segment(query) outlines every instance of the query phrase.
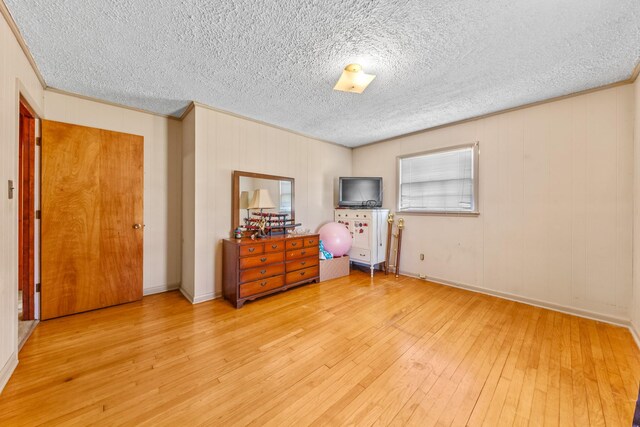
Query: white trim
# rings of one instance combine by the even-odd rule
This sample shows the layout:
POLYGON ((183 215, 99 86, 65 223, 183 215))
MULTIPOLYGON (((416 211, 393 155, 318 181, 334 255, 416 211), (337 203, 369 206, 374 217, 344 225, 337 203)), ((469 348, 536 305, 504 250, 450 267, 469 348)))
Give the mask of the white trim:
MULTIPOLYGON (((624 327, 630 329, 630 321, 627 319, 591 311, 557 304, 512 294, 488 289, 466 284, 454 282, 429 276, 425 276, 424 280, 447 286, 449 286, 497 297, 504 299, 522 303, 563 313, 624 327)), ((420 276, 409 272, 400 271, 400 274, 411 277, 420 278, 420 276)), ((639 343, 640 339, 635 341, 639 343)))
MULTIPOLYGON (((26 335, 22 341, 18 343, 18 353, 22 349, 32 334, 36 327, 39 323, 39 319, 34 319, 26 335)), ((19 327, 20 321, 18 321, 18 329, 19 327)), ((19 340, 19 335, 18 338, 19 340)))
POLYGON ((143 295, 145 296, 166 292, 176 290, 180 288, 180 284, 178 283, 174 283, 176 284, 168 284, 145 288, 143 290, 143 295))
POLYGON ((193 304, 194 302, 194 300, 190 293, 183 287, 181 286, 179 289, 179 290, 186 299, 193 304))
POLYGON ((193 304, 197 304, 208 301, 216 299, 222 297, 222 292, 214 292, 208 293, 195 297, 192 296, 187 290, 182 287, 178 288, 183 295, 183 296, 193 304))
POLYGON ((0 372, 0 393, 1 393, 14 371, 18 364, 17 352, 13 352, 9 359, 4 366, 0 372))
POLYGON ((216 299, 221 297, 221 292, 210 292, 212 293, 207 293, 203 295, 198 296, 194 298, 193 303, 196 304, 216 299))

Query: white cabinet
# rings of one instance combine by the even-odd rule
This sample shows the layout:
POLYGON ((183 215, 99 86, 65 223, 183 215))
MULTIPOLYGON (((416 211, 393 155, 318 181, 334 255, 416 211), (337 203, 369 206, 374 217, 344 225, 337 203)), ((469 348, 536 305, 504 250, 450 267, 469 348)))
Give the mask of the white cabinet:
POLYGON ((352 247, 348 254, 352 262, 370 267, 372 277, 376 264, 384 263, 386 254, 387 226, 388 209, 336 209, 334 213, 334 220, 344 225, 350 231, 352 239, 352 247))

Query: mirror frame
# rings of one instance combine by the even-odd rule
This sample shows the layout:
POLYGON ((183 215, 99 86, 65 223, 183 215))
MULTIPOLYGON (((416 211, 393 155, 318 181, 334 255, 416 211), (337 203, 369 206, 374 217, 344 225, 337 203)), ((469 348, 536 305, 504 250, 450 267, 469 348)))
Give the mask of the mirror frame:
POLYGON ((233 172, 232 187, 232 231, 240 226, 239 216, 240 204, 240 177, 267 179, 281 181, 289 181, 291 184, 291 218, 295 224, 295 178, 287 177, 249 172, 234 170, 233 172))

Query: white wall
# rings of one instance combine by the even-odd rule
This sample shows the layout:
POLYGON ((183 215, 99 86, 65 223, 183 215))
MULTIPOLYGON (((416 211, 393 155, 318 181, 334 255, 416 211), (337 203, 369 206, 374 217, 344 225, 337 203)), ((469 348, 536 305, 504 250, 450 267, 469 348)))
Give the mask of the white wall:
POLYGON ((402 270, 410 274, 424 274, 435 279, 495 293, 601 315, 614 320, 627 321, 632 290, 633 162, 633 86, 626 85, 435 130, 355 149, 353 155, 353 173, 357 176, 382 176, 384 180, 384 206, 396 211, 396 156, 475 141, 480 143, 480 175, 479 204, 481 214, 477 217, 401 215, 406 221, 402 252, 402 270), (425 253, 425 261, 419 261, 419 253, 425 253))
POLYGON ((7 196, 7 181, 14 180, 17 190, 18 164, 19 94, 21 93, 27 97, 32 107, 39 113, 43 110, 43 89, 39 81, 6 21, 0 16, 0 392, 17 362, 17 350, 18 346, 17 335, 17 263, 18 244, 17 229, 17 195, 10 201, 7 196))
POLYGON ((635 335, 636 340, 640 340, 639 331, 640 333, 640 79, 637 79, 633 86, 634 90, 635 110, 634 150, 634 211, 633 244, 634 249, 633 258, 633 292, 632 305, 630 313, 632 331, 635 335))
POLYGON ((144 136, 144 243, 143 284, 145 294, 155 293, 177 288, 181 279, 181 220, 182 122, 172 119, 46 90, 45 95, 45 119, 144 136))
MULTIPOLYGON (((236 170, 286 176, 295 178, 295 212, 297 222, 314 231, 323 223, 332 220, 335 203, 334 194, 338 176, 348 176, 351 172, 351 149, 322 142, 266 125, 197 106, 195 110, 195 157, 191 160, 192 150, 186 146, 183 155, 186 160, 184 171, 193 163, 195 190, 194 202, 184 208, 191 212, 183 214, 189 219, 192 211, 195 219, 194 240, 195 253, 193 272, 183 271, 183 287, 187 292, 193 289, 193 300, 200 301, 212 298, 221 293, 221 239, 230 237, 231 227, 231 202, 232 172, 236 170)), ((185 231, 185 244, 191 240, 185 231)), ((186 220, 184 231, 191 226, 186 220)))

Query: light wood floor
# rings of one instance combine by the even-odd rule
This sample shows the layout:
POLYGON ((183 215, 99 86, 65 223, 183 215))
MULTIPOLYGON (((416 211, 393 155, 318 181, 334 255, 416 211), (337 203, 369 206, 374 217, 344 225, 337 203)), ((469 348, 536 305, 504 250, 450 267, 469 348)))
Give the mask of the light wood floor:
POLYGON ((377 275, 373 281, 359 271, 344 279, 304 287, 249 304, 237 311, 221 299, 193 306, 175 292, 147 297, 141 302, 40 323, 20 354, 20 364, 0 398, 0 425, 28 424, 175 425, 329 425, 507 425, 518 424, 630 426, 640 378, 640 354, 626 329, 504 300, 408 278, 377 275))

